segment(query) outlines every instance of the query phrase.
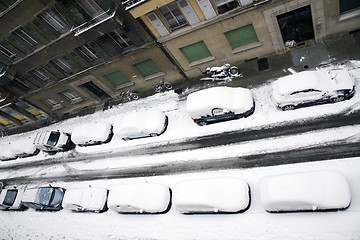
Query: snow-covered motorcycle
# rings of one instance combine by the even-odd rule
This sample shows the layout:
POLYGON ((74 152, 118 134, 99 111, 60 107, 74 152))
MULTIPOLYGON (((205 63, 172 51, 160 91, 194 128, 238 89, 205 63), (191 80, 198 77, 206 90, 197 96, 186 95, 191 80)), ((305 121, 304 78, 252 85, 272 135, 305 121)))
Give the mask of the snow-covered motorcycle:
POLYGON ((231 80, 236 77, 241 77, 242 75, 239 70, 236 66, 229 66, 231 65, 227 63, 219 67, 215 67, 207 68, 205 74, 209 75, 208 76, 208 77, 202 78, 199 80, 209 80, 213 81, 218 80, 231 80))

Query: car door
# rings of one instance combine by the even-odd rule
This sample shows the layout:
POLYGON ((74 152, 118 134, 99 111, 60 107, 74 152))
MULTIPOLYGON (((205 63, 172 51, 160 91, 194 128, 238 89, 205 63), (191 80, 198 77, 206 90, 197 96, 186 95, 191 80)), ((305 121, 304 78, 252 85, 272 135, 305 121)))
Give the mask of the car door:
POLYGON ((312 89, 307 89, 305 90, 294 92, 290 94, 292 101, 298 105, 305 105, 322 101, 324 96, 322 92, 318 90, 312 89))

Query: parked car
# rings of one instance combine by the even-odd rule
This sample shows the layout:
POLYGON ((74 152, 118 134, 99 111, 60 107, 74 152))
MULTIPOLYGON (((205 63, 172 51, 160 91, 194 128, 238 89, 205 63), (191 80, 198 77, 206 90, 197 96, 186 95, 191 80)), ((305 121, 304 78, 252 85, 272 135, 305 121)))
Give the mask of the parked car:
POLYGON ((39 210, 57 211, 62 209, 62 201, 64 196, 65 190, 65 188, 48 186, 49 187, 45 187, 26 189, 23 196, 22 203, 27 207, 39 210))
POLYGON ((2 189, 0 193, 0 209, 3 210, 22 210, 26 208, 24 207, 26 206, 22 205, 22 199, 24 192, 24 188, 11 187, 7 187, 7 188, 2 189))
POLYGON ((72 131, 71 138, 72 142, 79 146, 84 146, 97 145, 106 143, 110 142, 113 136, 113 127, 111 124, 107 123, 90 123, 86 124, 83 124, 79 126, 78 126, 72 131))
POLYGON ((162 213, 166 212, 170 209, 171 197, 171 193, 170 188, 161 184, 153 183, 145 183, 143 184, 126 184, 115 187, 110 190, 108 200, 108 208, 114 211, 121 213, 162 213))
POLYGON ((281 175, 271 176, 263 178, 260 182, 260 193, 262 204, 265 210, 269 212, 281 212, 304 211, 335 210, 345 209, 350 205, 351 199, 351 195, 350 188, 346 179, 344 176, 336 172, 330 171, 315 171, 311 172, 307 172, 281 175))
POLYGON ((216 87, 202 90, 189 94, 186 104, 187 111, 190 115, 194 122, 201 126, 207 124, 230 120, 249 116, 254 112, 255 106, 251 91, 247 89, 239 87, 234 88, 232 87, 216 87))
POLYGON ((299 107, 317 104, 321 103, 336 102, 342 101, 346 99, 350 99, 354 94, 354 79, 344 70, 336 70, 330 71, 320 70, 318 71, 306 71, 287 76, 280 78, 273 83, 273 98, 277 106, 283 110, 292 110, 299 107))
POLYGON ((33 143, 31 138, 26 138, 11 142, 10 142, 5 145, 0 146, 0 159, 4 161, 7 160, 11 160, 15 159, 19 157, 21 158, 33 156, 37 155, 40 151, 33 143))
POLYGON ((108 190, 104 188, 96 188, 89 187, 85 188, 79 188, 67 189, 64 196, 62 203, 62 208, 78 212, 103 212, 107 210, 107 202, 108 190))
POLYGON ((114 134, 119 137, 125 140, 130 140, 138 138, 149 137, 153 137, 158 136, 165 132, 168 124, 168 118, 163 112, 159 111, 151 110, 146 111, 141 111, 128 113, 119 119, 114 128, 114 134))
POLYGON ((174 203, 175 207, 179 212, 187 214, 200 213, 234 213, 246 211, 250 205, 250 190, 247 183, 238 178, 223 177, 221 178, 210 178, 178 182, 174 188, 174 203))
POLYGON ((33 142, 35 146, 35 147, 41 150, 49 152, 66 151, 71 149, 74 147, 73 144, 70 139, 70 134, 61 132, 59 131, 44 131, 46 132, 41 132, 37 133, 33 142))

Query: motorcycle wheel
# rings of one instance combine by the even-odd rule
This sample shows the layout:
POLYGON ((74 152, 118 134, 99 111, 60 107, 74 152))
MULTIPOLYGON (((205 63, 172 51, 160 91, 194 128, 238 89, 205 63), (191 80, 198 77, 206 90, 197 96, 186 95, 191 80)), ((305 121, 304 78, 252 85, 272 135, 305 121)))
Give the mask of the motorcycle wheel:
POLYGON ((228 70, 230 76, 235 76, 239 74, 239 69, 236 67, 234 66, 230 68, 229 71, 228 70))
POLYGON ((160 85, 155 85, 154 88, 155 92, 161 92, 162 88, 160 85))
POLYGON ((136 93, 131 93, 131 95, 130 95, 132 100, 138 100, 139 99, 139 95, 136 93))
POLYGON ((167 90, 171 90, 172 89, 172 85, 169 83, 167 81, 164 85, 167 90))

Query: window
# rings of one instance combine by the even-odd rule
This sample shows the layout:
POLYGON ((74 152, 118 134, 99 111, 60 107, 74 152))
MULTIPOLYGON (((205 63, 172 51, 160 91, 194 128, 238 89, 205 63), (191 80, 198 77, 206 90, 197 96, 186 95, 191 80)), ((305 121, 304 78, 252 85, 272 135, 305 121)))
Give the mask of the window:
POLYGON ((61 104, 60 104, 55 100, 49 97, 46 97, 41 100, 50 107, 51 107, 52 110, 56 110, 62 108, 61 104))
POLYGON ((126 83, 128 83, 131 81, 128 78, 119 71, 114 71, 116 72, 113 72, 104 76, 107 80, 108 80, 115 86, 119 86, 126 83))
POLYGON ((33 69, 29 71, 29 74, 33 76, 37 79, 38 79, 42 82, 44 83, 48 83, 49 81, 49 77, 47 76, 42 72, 38 69, 33 69))
POLYGON ((19 57, 15 54, 17 53, 14 53, 8 49, 1 45, 0 46, 0 53, 1 53, 11 60, 15 60, 19 57))
POLYGON ((130 39, 125 33, 122 29, 118 28, 113 32, 110 32, 109 34, 114 41, 119 45, 120 45, 120 47, 124 48, 132 44, 131 40, 130 39))
POLYGON ((245 26, 225 33, 225 35, 230 44, 232 48, 233 49, 247 45, 255 42, 259 42, 255 31, 252 24, 249 25, 245 26))
POLYGON ((93 0, 78 0, 79 5, 93 18, 103 13, 104 12, 102 8, 93 0))
POLYGON ((196 43, 180 48, 181 52, 183 53, 190 63, 198 60, 206 58, 211 56, 211 54, 207 47, 203 41, 201 41, 196 43))
POLYGON ((176 30, 177 29, 188 25, 188 24, 185 18, 178 7, 176 2, 173 2, 159 8, 160 11, 166 20, 172 30, 176 30))
POLYGON ((38 15, 38 17, 44 21, 59 33, 63 33, 67 31, 68 27, 67 24, 56 14, 60 14, 59 13, 55 14, 55 12, 49 9, 46 10, 38 15))
POLYGON ((76 103, 81 102, 83 99, 77 94, 76 93, 69 90, 66 90, 66 91, 59 93, 63 96, 73 104, 76 103))
POLYGON ((340 13, 343 13, 358 9, 360 8, 360 1, 358 0, 341 0, 339 1, 340 7, 340 13))
POLYGON ((237 0, 214 0, 215 2, 216 8, 217 6, 218 11, 220 14, 231 10, 239 6, 237 0))
POLYGON ((5 107, 1 109, 3 110, 2 111, 17 119, 21 121, 25 120, 27 119, 23 116, 17 113, 10 108, 9 107, 5 107))
POLYGON ((28 33, 27 33, 23 27, 21 27, 19 28, 13 32, 14 35, 25 42, 29 45, 34 48, 38 45, 38 42, 28 33))
POLYGON ((50 63, 51 63, 61 71, 64 73, 71 73, 72 71, 72 67, 67 63, 63 60, 59 58, 56 58, 50 61, 50 63))
POLYGON ((14 104, 21 108, 32 114, 36 116, 41 115, 42 113, 38 111, 38 110, 26 103, 22 102, 18 102, 14 104))
POLYGON ((76 51, 80 52, 81 56, 82 56, 88 61, 94 61, 99 58, 97 54, 88 44, 85 44, 81 46, 77 48, 76 47, 76 51))
POLYGON ((13 124, 12 123, 1 117, 0 118, 0 125, 5 126, 13 124))
POLYGON ((147 77, 155 74, 160 73, 162 72, 160 68, 151 60, 153 59, 148 59, 148 60, 135 64, 134 67, 139 71, 142 76, 146 78, 147 77))

